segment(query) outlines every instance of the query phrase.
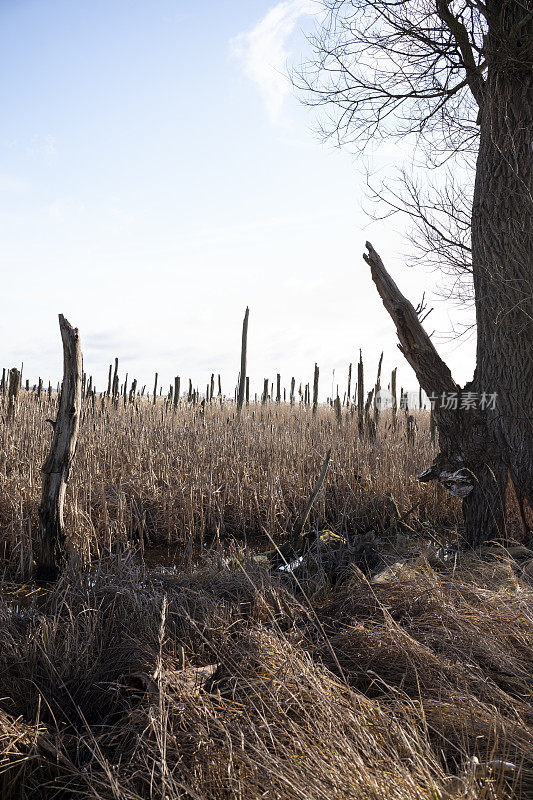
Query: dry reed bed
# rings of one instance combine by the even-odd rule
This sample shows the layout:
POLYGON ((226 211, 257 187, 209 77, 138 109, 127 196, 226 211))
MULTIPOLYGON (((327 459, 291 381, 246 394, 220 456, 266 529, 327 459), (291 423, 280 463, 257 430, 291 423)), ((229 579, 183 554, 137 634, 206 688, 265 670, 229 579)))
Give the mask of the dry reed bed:
POLYGON ((2 800, 76 797, 124 800, 179 798, 313 799, 513 798, 531 798, 533 746, 532 676, 533 672, 533 562, 520 566, 506 559, 489 563, 467 555, 457 564, 419 557, 370 579, 355 568, 342 586, 325 591, 323 577, 315 573, 299 586, 290 575, 271 576, 255 562, 242 561, 231 569, 219 559, 204 559, 197 570, 174 577, 145 571, 117 558, 93 575, 66 574, 58 586, 29 607, 14 612, 4 594, 0 602, 0 673, 3 679, 0 700, 0 787, 2 800), (514 762, 516 769, 498 767, 497 759, 514 762))
MULTIPOLYGON (((307 407, 269 404, 266 408, 253 404, 244 409, 240 424, 234 418, 234 403, 206 405, 205 412, 182 401, 175 412, 160 400, 154 408, 151 402, 138 400, 135 406, 114 405, 97 397, 94 411, 91 403, 85 405, 76 459, 67 495, 66 527, 74 553, 82 564, 107 552, 144 543, 185 543, 197 550, 215 538, 255 541, 272 538, 279 541, 301 512, 318 475, 325 451, 334 448, 324 491, 312 511, 310 524, 321 529, 332 526, 341 533, 382 524, 375 514, 368 519, 367 501, 390 492, 402 512, 418 503, 417 516, 435 526, 453 527, 457 520, 457 505, 438 487, 419 484, 414 476, 433 461, 427 412, 415 412, 417 428, 413 445, 407 441, 404 413, 399 414, 396 429, 391 426, 390 412, 381 415, 376 443, 358 435, 356 418, 345 409, 341 428, 331 407, 320 407, 316 419, 307 407)), ((13 424, 2 424, 0 446, 0 552, 21 577, 29 575, 33 557, 31 541, 35 534, 41 481, 39 472, 52 436, 47 419, 55 418, 55 402, 23 391, 13 424)))

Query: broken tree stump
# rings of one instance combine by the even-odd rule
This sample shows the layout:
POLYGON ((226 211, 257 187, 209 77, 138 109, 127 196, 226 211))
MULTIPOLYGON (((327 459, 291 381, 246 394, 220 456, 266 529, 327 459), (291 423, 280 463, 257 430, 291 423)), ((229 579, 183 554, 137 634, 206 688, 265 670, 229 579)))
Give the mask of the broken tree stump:
POLYGON ((237 400, 237 417, 240 416, 244 400, 245 393, 246 377, 247 342, 249 312, 249 308, 247 307, 244 316, 242 330, 241 353, 241 359, 238 391, 237 400))
POLYGON ((7 417, 9 421, 13 420, 18 402, 21 383, 21 372, 16 368, 12 368, 9 373, 8 404, 7 413, 7 417))
POLYGON ((319 373, 319 369, 316 362, 314 368, 313 391, 313 403, 312 410, 313 416, 316 416, 318 403, 318 395, 319 373))
POLYGON ((37 549, 37 565, 36 576, 38 580, 45 581, 55 580, 64 566, 65 561, 63 512, 66 490, 76 447, 80 421, 81 404, 82 356, 78 332, 60 313, 59 322, 63 344, 64 370, 61 396, 56 420, 52 423, 54 430, 50 451, 42 467, 42 495, 39 510, 39 545, 37 549))

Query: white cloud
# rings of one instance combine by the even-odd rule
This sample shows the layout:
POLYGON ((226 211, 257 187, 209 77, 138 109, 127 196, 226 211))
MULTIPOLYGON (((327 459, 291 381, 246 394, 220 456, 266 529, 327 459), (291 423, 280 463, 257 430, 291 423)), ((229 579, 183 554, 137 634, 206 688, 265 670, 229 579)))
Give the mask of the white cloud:
POLYGON ((287 40, 293 32, 298 21, 302 16, 311 14, 317 8, 313 0, 284 0, 273 7, 250 31, 239 34, 232 42, 233 53, 242 60, 246 74, 258 85, 264 100, 269 115, 272 121, 278 121, 284 100, 290 90, 290 84, 285 71, 287 61, 289 54, 286 49, 287 40))

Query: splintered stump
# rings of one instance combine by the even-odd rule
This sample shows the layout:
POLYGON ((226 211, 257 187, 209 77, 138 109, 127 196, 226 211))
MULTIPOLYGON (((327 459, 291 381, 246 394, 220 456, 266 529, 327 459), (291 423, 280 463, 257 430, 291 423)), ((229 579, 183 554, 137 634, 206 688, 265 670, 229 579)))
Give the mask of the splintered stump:
POLYGON ((57 417, 53 425, 54 431, 49 454, 42 467, 42 496, 39 508, 39 537, 36 576, 38 580, 44 581, 55 580, 63 567, 65 560, 63 512, 66 490, 72 463, 75 454, 80 420, 82 377, 82 355, 78 332, 60 313, 59 322, 63 344, 64 364, 63 384, 57 417))
POLYGON ((14 418, 19 396, 21 383, 21 372, 16 368, 12 368, 9 373, 8 404, 7 417, 10 422, 14 418))
POLYGON ((241 360, 237 401, 237 416, 240 416, 245 396, 246 376, 247 343, 248 324, 249 314, 249 308, 247 307, 244 316, 242 330, 241 353, 241 360))

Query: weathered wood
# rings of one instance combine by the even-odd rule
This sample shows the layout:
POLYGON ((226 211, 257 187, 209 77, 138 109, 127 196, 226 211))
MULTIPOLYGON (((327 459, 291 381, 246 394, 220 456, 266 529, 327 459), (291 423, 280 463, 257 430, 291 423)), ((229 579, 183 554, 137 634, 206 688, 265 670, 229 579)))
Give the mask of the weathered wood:
POLYGON ((156 371, 155 376, 154 384, 153 397, 153 405, 157 404, 156 403, 157 395, 158 373, 156 371))
POLYGON ((340 398, 338 394, 337 394, 334 401, 334 406, 337 423, 340 425, 342 424, 342 410, 340 398))
POLYGON ((392 370, 391 377, 391 385, 392 407, 392 414, 393 426, 395 427, 396 423, 397 411, 397 390, 396 386, 397 376, 397 369, 396 367, 392 370))
POLYGON ((278 372, 276 379, 276 403, 280 403, 281 401, 281 377, 279 373, 278 372))
POLYGON ((7 420, 13 420, 18 403, 21 383, 21 372, 16 368, 12 368, 9 373, 8 403, 7 414, 7 420))
POLYGON ((66 490, 72 464, 75 454, 80 421, 81 403, 82 357, 80 341, 78 332, 60 313, 59 322, 63 344, 64 368, 62 389, 57 417, 53 425, 53 436, 49 454, 42 467, 42 494, 39 509, 39 541, 37 551, 37 568, 36 573, 39 580, 55 580, 64 565, 65 557, 64 544, 65 540, 63 512, 66 490))
POLYGON ((240 373, 237 400, 237 416, 240 416, 242 409, 245 394, 246 376, 247 343, 248 324, 249 314, 249 309, 247 306, 244 317, 242 328, 241 351, 240 373))
POLYGON ((174 381, 174 399, 173 397, 174 408, 176 409, 178 405, 180 396, 180 378, 179 376, 175 376, 174 381))
POLYGON ((112 390, 113 400, 116 400, 118 396, 119 381, 118 376, 118 357, 116 357, 115 360, 114 372, 112 386, 112 390))
POLYGON ((268 398, 268 378, 264 378, 264 387, 262 397, 262 405, 266 405, 268 398))
POLYGON ((358 364, 357 398, 358 418, 358 428, 360 435, 363 431, 364 427, 364 369, 362 355, 362 350, 360 350, 360 356, 358 364))
POLYGON ((374 396, 374 420, 376 425, 377 425, 381 408, 381 373, 383 357, 383 352, 382 352, 379 360, 374 396))
POLYGON ((316 416, 318 403, 318 396, 319 374, 319 369, 317 364, 315 363, 314 369, 313 390, 313 405, 312 410, 313 416, 316 416))
POLYGON ((348 377, 348 381, 346 397, 346 405, 350 407, 351 397, 351 391, 352 369, 352 363, 349 364, 348 377))
POLYGON ((290 405, 292 406, 294 405, 295 393, 295 378, 293 377, 291 378, 290 393, 290 405))
POLYGON ((456 392, 458 388, 448 367, 438 354, 429 336, 423 328, 413 305, 404 297, 384 266, 382 260, 371 244, 367 241, 366 245, 368 252, 363 254, 363 258, 370 265, 372 278, 385 307, 395 324, 399 341, 399 348, 415 372, 419 382, 429 396, 430 393, 456 392))

